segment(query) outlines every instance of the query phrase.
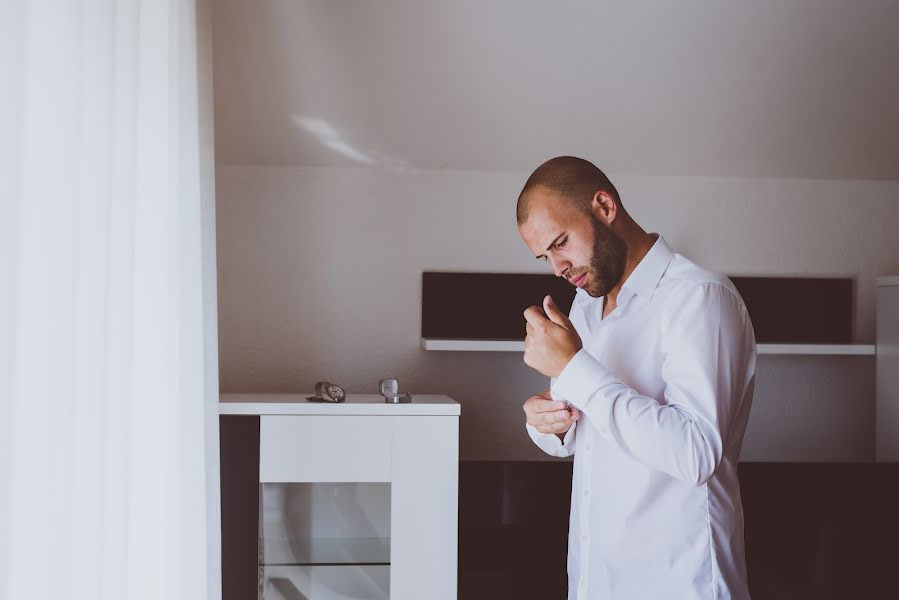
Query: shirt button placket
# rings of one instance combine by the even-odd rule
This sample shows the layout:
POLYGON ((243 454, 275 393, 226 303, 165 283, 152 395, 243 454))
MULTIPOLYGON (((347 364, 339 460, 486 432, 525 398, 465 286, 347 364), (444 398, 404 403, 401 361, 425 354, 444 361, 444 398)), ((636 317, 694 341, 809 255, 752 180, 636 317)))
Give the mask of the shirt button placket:
POLYGON ((589 491, 592 486, 592 455, 589 451, 592 445, 592 432, 589 428, 585 428, 585 444, 586 454, 582 479, 583 483, 583 499, 581 503, 581 556, 580 573, 577 598, 586 599, 589 570, 590 540, 590 514, 589 491))

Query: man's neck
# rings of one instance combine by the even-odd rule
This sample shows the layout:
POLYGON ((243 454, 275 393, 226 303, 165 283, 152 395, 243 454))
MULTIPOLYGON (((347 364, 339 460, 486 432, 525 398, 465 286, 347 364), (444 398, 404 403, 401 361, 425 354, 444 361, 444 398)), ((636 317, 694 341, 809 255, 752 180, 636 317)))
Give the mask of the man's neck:
POLYGON ((607 294, 604 304, 603 316, 605 316, 617 306, 617 297, 623 285, 655 243, 660 234, 648 234, 638 226, 632 236, 622 236, 627 244, 627 252, 625 268, 619 283, 611 290, 607 294))

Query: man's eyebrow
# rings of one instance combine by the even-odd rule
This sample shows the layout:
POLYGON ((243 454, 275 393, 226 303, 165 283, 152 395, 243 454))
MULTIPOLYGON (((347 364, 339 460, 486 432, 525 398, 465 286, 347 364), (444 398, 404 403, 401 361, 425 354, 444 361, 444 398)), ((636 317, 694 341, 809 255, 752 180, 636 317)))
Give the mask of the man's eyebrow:
MULTIPOLYGON (((564 235, 568 232, 564 231, 558 235, 549 245, 546 249, 546 251, 548 251, 556 244, 558 240, 564 236, 564 235)), ((544 255, 542 254, 537 256, 536 255, 536 259, 540 259, 544 257, 544 255)))

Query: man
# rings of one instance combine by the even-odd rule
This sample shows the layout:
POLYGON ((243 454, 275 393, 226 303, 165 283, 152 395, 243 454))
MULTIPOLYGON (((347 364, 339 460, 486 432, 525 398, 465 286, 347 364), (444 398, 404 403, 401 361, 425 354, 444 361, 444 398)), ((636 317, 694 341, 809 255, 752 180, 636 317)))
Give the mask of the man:
POLYGON ((532 253, 578 289, 567 318, 547 295, 542 308, 529 307, 524 314, 526 320, 525 363, 551 378, 551 388, 528 399, 524 405, 528 431, 534 442, 550 456, 575 456, 568 548, 569 600, 747 599, 748 595, 744 553, 743 522, 737 465, 753 394, 756 351, 753 329, 741 298, 728 278, 704 269, 672 251, 660 235, 647 233, 626 213, 615 187, 595 165, 574 157, 558 157, 543 164, 530 176, 518 200, 519 232, 532 253))

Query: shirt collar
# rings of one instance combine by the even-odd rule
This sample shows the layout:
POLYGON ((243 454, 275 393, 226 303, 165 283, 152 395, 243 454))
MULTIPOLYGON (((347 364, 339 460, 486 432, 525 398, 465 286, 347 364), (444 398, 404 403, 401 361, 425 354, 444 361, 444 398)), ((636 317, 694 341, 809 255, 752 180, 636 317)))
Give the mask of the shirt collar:
POLYGON ((649 251, 640 261, 623 285, 622 289, 628 288, 638 295, 650 300, 661 278, 673 257, 674 253, 660 234, 652 234, 658 237, 649 251))

